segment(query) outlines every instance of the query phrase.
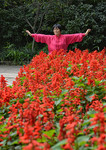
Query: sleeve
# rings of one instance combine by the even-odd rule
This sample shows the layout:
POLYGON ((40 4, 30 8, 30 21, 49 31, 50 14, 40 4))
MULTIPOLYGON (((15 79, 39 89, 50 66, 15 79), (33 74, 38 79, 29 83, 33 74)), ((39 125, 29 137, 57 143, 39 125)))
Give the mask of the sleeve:
POLYGON ((68 45, 76 42, 81 42, 82 41, 84 36, 85 36, 85 33, 78 33, 74 34, 68 34, 64 35, 66 36, 66 41, 68 45))
POLYGON ((51 35, 39 34, 32 34, 32 37, 36 40, 34 41, 44 43, 48 44, 50 41, 50 39, 51 35))

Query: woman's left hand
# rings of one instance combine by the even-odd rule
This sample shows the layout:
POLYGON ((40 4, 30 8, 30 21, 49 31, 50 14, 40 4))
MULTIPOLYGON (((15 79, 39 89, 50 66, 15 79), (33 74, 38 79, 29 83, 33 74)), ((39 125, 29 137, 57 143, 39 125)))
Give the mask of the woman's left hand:
POLYGON ((88 34, 91 30, 92 29, 87 29, 86 33, 84 34, 87 35, 88 35, 88 34))

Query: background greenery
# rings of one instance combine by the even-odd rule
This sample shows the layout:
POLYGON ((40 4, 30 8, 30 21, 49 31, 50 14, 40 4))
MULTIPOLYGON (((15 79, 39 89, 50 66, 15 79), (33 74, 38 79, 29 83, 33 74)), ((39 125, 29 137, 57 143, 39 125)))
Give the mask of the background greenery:
POLYGON ((21 64, 26 61, 27 62, 31 60, 34 55, 39 53, 39 51, 44 50, 42 51, 47 52, 47 47, 45 44, 35 43, 32 38, 28 36, 25 32, 26 29, 30 30, 33 33, 37 32, 35 33, 53 34, 52 31, 52 26, 56 23, 61 23, 63 29, 61 34, 85 32, 87 28, 91 28, 92 32, 86 37, 84 39, 81 43, 75 43, 71 45, 70 45, 68 49, 74 50, 75 47, 83 50, 84 49, 89 49, 89 51, 92 51, 96 49, 100 52, 106 45, 106 37, 105 33, 106 29, 106 4, 105 0, 49 0, 26 0, 28 1, 22 0, 1 0, 0 3, 0 24, 1 22, 0 29, 0 60, 1 62, 6 61, 11 61, 15 64, 19 63, 21 64))

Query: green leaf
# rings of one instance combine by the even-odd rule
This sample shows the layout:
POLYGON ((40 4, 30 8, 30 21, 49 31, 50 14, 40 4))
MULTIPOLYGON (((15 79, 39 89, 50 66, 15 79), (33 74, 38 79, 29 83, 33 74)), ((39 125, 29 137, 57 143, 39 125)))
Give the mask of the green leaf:
POLYGON ((18 145, 19 144, 19 140, 18 139, 14 141, 10 144, 12 145, 16 145, 17 144, 18 145))
POLYGON ((94 129, 94 127, 98 127, 98 124, 95 125, 91 126, 90 125, 89 129, 94 129))
POLYGON ((55 104, 56 106, 60 104, 62 99, 63 98, 59 98, 56 102, 55 100, 55 104))
POLYGON ((4 124, 2 125, 0 125, 0 131, 3 132, 9 130, 5 128, 7 127, 6 126, 8 125, 4 124))
POLYGON ((0 115, 0 120, 3 116, 4 115, 0 115))
POLYGON ((31 91, 30 91, 28 92, 27 92, 25 96, 31 99, 30 100, 34 99, 33 98, 33 95, 31 91))
POLYGON ((17 135, 17 131, 13 132, 11 132, 10 135, 12 137, 17 135))
POLYGON ((100 81, 95 80, 95 84, 96 86, 100 84, 100 81))
POLYGON ((1 144, 4 146, 6 145, 7 141, 6 139, 1 142, 0 143, 1 144))
POLYGON ((23 98, 18 100, 20 101, 19 102, 22 104, 23 104, 25 99, 23 98))
POLYGON ((38 142, 42 143, 43 141, 43 143, 47 141, 46 137, 42 136, 44 137, 37 139, 37 143, 38 142))
POLYGON ((63 111, 63 109, 60 109, 56 111, 58 112, 58 113, 63 111))
POLYGON ((79 102, 82 104, 85 104, 87 102, 83 100, 84 101, 79 102))
POLYGON ((106 107, 102 110, 105 112, 106 112, 106 107))
POLYGON ((20 145, 16 146, 15 145, 15 150, 22 150, 22 146, 20 145))
POLYGON ((88 143, 89 137, 90 136, 81 136, 77 138, 76 141, 80 147, 81 146, 84 145, 87 141, 88 143))
POLYGON ((68 67, 67 70, 69 73, 71 69, 71 67, 68 67))
POLYGON ((61 95, 61 96, 66 94, 68 91, 67 89, 63 89, 61 95))
POLYGON ((80 79, 76 76, 73 76, 72 79, 76 80, 80 79))
POLYGON ((56 123, 56 135, 58 136, 60 132, 60 127, 59 123, 56 123))
POLYGON ((61 146, 67 143, 67 139, 65 139, 59 142, 55 145, 51 147, 51 150, 60 150, 61 146))
POLYGON ((27 98, 28 97, 32 96, 32 92, 30 91, 26 93, 27 98))
POLYGON ((22 150, 22 146, 20 145, 16 146, 15 145, 15 150, 22 150))
POLYGON ((24 76, 19 79, 22 81, 26 79, 26 76, 24 76))
POLYGON ((90 123, 90 119, 85 120, 82 124, 82 126, 88 126, 90 123))
POLYGON ((85 87, 85 84, 84 83, 80 83, 75 85, 78 87, 85 87))
POLYGON ((106 106, 106 102, 105 103, 104 101, 103 106, 106 106))
POLYGON ((77 136, 81 136, 85 133, 82 132, 77 134, 79 135, 77 136))
POLYGON ((48 131, 44 131, 43 134, 45 134, 49 136, 50 137, 52 137, 55 132, 56 131, 52 129, 48 131))
POLYGON ((86 113, 90 116, 89 117, 93 118, 95 115, 96 111, 95 110, 91 110, 86 113))
POLYGON ((69 67, 72 67, 72 64, 68 64, 69 67))
POLYGON ((98 147, 95 148, 93 147, 89 147, 89 148, 84 146, 84 145, 80 147, 79 150, 94 150, 98 147))
MULTIPOLYGON (((52 138, 52 137, 55 132, 56 131, 52 129, 48 131, 45 131, 42 133, 45 134, 51 138, 52 138)), ((39 142, 46 142, 47 140, 47 139, 43 134, 41 139, 40 138, 36 140, 39 142)))
POLYGON ((87 95, 84 97, 88 100, 87 101, 91 102, 92 100, 92 96, 96 95, 93 93, 94 94, 87 95))

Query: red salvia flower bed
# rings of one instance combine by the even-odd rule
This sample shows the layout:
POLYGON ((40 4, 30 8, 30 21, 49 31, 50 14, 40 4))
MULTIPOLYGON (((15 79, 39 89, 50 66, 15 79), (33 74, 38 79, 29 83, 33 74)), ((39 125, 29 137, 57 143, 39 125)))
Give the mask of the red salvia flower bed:
POLYGON ((62 49, 58 52, 54 51, 50 56, 42 52, 34 57, 33 58, 30 64, 21 68, 12 86, 8 86, 6 80, 2 75, 0 78, 0 146, 0 150, 8 150, 12 149, 25 150, 58 150, 62 149, 69 150, 86 150, 90 149, 105 150, 106 148, 106 100, 106 58, 105 54, 106 50, 104 49, 100 52, 95 51, 90 53, 86 50, 82 51, 76 48, 74 53, 72 50, 65 54, 62 49))

